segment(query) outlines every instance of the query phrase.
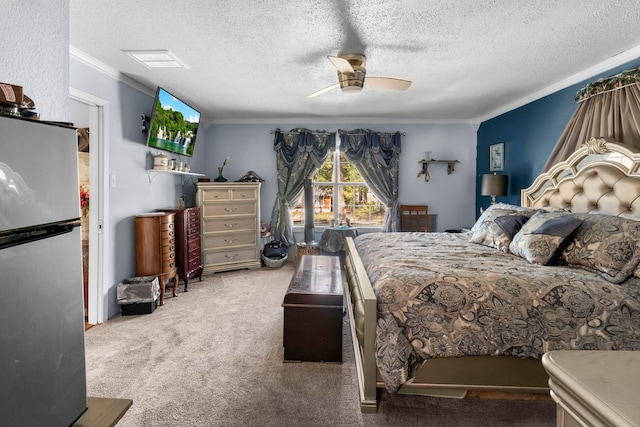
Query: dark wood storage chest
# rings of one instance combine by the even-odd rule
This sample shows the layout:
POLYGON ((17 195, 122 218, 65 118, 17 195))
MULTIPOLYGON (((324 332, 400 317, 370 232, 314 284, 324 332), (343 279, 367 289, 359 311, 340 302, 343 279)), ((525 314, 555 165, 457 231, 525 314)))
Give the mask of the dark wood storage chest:
POLYGON ((343 286, 339 260, 338 256, 324 256, 302 255, 283 301, 284 313, 284 361, 307 361, 342 362, 343 286))
POLYGON ((195 207, 189 208, 173 208, 163 209, 163 211, 175 213, 176 245, 176 262, 178 275, 183 281, 185 286, 183 291, 188 292, 188 282, 190 278, 198 277, 200 280, 203 272, 203 266, 201 254, 200 221, 200 208, 195 207))

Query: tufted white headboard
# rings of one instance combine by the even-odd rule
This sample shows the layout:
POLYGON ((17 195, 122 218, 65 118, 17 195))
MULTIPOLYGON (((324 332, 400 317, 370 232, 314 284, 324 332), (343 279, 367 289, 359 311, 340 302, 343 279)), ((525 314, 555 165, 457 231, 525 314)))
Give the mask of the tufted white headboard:
POLYGON ((612 215, 636 219, 640 219, 640 154, 629 147, 605 138, 592 138, 566 160, 555 165, 547 172, 539 175, 530 187, 521 191, 521 205, 528 207, 543 207, 562 208, 578 213, 592 213, 612 215))

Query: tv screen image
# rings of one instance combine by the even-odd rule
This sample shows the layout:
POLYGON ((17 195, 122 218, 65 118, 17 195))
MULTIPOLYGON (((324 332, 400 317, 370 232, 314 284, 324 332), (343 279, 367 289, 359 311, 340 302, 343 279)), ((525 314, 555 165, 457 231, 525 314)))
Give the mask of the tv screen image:
POLYGON ((160 87, 158 87, 155 99, 147 145, 151 147, 190 157, 194 155, 193 154, 200 118, 200 112, 195 109, 160 87))

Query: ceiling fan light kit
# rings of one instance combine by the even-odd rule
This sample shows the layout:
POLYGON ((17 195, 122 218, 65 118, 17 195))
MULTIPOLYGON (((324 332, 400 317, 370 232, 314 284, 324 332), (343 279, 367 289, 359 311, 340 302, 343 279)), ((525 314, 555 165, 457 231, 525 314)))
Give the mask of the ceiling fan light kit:
POLYGON ((352 93, 356 91, 361 91, 363 87, 366 74, 366 70, 362 69, 354 70, 354 73, 344 73, 338 72, 338 78, 342 91, 352 93))
MULTIPOLYGON (((335 88, 341 88, 342 92, 349 93, 359 92, 365 87, 366 69, 366 55, 355 53, 338 56, 328 56, 328 58, 338 71, 338 83, 315 92, 308 96, 309 98, 317 96, 335 88)), ((411 81, 407 80, 387 77, 370 77, 367 81, 367 87, 373 87, 381 89, 394 90, 405 90, 411 85, 411 81)))

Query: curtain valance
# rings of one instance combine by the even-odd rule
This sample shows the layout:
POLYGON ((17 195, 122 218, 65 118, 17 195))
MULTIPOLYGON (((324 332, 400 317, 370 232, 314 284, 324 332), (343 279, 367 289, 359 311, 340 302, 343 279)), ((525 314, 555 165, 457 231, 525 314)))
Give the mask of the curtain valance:
POLYGON ((346 158, 351 162, 360 162, 366 152, 370 152, 377 162, 384 166, 389 167, 393 158, 397 156, 401 151, 401 137, 400 132, 390 133, 382 133, 359 129, 358 130, 350 131, 339 130, 341 144, 340 151, 344 152, 346 158))
POLYGON ((590 98, 593 96, 606 92, 618 89, 628 85, 640 83, 640 67, 638 67, 633 69, 627 70, 613 76, 606 78, 602 78, 594 82, 587 85, 576 93, 575 98, 576 102, 581 102, 590 98))
POLYGON ((274 149, 279 155, 287 166, 290 167, 299 161, 300 157, 304 154, 308 154, 316 167, 320 168, 326 159, 329 152, 335 150, 336 140, 335 133, 331 133, 322 131, 312 131, 307 129, 300 128, 293 129, 289 132, 282 132, 276 129, 274 140, 274 149))

